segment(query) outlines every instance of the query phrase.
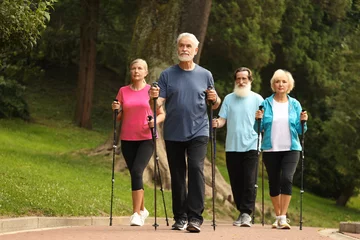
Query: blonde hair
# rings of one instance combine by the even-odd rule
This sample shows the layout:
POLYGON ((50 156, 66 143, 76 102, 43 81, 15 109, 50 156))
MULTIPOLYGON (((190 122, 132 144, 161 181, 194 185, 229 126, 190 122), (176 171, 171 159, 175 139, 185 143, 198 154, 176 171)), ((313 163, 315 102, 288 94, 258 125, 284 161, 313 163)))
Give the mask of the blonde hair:
POLYGON ((143 64, 144 67, 147 72, 148 70, 148 66, 146 61, 140 58, 133 60, 130 64, 130 70, 133 64, 134 65, 135 63, 139 63, 143 64))
POLYGON ((273 92, 276 92, 275 89, 274 85, 276 80, 278 80, 280 78, 284 77, 288 80, 289 84, 289 86, 287 92, 288 93, 289 93, 293 90, 295 83, 295 82, 290 72, 287 71, 282 69, 279 69, 275 71, 273 76, 270 81, 271 88, 273 92))
POLYGON ((192 41, 194 45, 195 49, 196 48, 199 46, 199 42, 195 35, 190 33, 184 32, 186 33, 182 33, 178 36, 177 40, 177 44, 179 44, 179 42, 182 38, 187 37, 189 37, 192 41))

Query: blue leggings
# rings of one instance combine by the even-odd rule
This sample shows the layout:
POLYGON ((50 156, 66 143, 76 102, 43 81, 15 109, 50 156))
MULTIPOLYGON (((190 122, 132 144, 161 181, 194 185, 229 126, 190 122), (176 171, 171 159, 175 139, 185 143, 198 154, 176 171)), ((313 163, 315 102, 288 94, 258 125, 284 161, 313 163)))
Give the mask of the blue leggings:
POLYGON ((121 148, 124 158, 129 170, 131 177, 132 191, 143 189, 143 173, 145 169, 149 162, 154 150, 154 145, 153 140, 133 141, 129 141, 121 140, 121 148))
POLYGON ((280 152, 263 152, 263 161, 265 165, 267 170, 269 183, 270 195, 272 197, 278 196, 279 194, 292 195, 292 189, 293 177, 299 160, 300 152, 298 151, 284 151, 280 152))

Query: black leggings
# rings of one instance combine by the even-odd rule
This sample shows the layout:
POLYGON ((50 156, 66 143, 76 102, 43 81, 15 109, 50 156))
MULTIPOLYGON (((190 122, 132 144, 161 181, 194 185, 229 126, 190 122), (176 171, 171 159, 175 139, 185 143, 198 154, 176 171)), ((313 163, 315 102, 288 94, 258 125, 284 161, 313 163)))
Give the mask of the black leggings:
POLYGON ((153 140, 133 141, 129 141, 121 140, 121 148, 124 158, 129 170, 131 176, 131 180, 132 190, 134 191, 138 190, 143 189, 143 173, 153 153, 154 149, 154 145, 153 140))
POLYGON ((280 152, 263 152, 263 161, 266 167, 268 175, 269 182, 270 196, 273 197, 280 195, 278 194, 292 195, 292 189, 293 177, 299 160, 300 152, 298 151, 284 151, 280 152))

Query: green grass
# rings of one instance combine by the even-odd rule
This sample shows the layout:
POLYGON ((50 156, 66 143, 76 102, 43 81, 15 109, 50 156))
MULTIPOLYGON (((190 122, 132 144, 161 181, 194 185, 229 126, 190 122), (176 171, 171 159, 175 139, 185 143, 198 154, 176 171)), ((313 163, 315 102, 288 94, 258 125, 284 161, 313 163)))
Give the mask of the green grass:
MULTIPOLYGON (((111 190, 111 171, 112 157, 108 156, 93 157, 87 156, 84 151, 76 152, 76 150, 93 148, 101 144, 106 136, 94 131, 88 131, 73 127, 57 129, 35 124, 28 124, 18 120, 0 120, 0 162, 0 215, 4 217, 27 216, 31 215, 44 216, 104 216, 109 215, 111 190)), ((132 211, 131 202, 131 188, 128 173, 116 173, 114 188, 114 206, 113 211, 114 215, 130 215, 132 211)), ((147 208, 152 212, 153 192, 147 185, 146 190, 146 196, 147 208)), ((166 200, 170 208, 170 192, 165 192, 166 200)), ((164 215, 162 205, 158 205, 160 215, 164 215)))
MULTIPOLYGON (((16 119, 0 121, 0 217, 39 216, 108 216, 110 209, 112 154, 92 156, 88 154, 91 150, 102 144, 111 136, 112 124, 112 113, 110 109, 110 104, 118 89, 113 87, 114 83, 108 79, 102 79, 96 83, 94 97, 93 123, 94 129, 90 131, 75 127, 72 122, 75 103, 76 69, 67 69, 50 72, 45 80, 38 79, 31 82, 27 89, 27 98, 32 116, 32 121, 28 123, 16 119)), ((347 207, 337 207, 333 200, 320 198, 306 191, 303 196, 303 214, 304 226, 328 227, 337 228, 340 221, 360 221, 360 196, 352 197, 347 207)), ((128 171, 115 173, 113 215, 117 216, 131 215, 132 210, 130 177, 128 171)), ((292 221, 292 225, 298 225, 299 220, 300 190, 294 186, 292 199, 289 210, 289 216, 292 221)), ((224 144, 217 143, 217 165, 225 180, 229 182, 225 161, 224 144)), ((237 217, 236 211, 223 208, 223 202, 216 201, 216 211, 217 219, 229 219, 237 217)), ((154 196, 153 186, 145 185, 145 205, 153 216, 154 206, 153 202, 154 196)), ((273 221, 271 203, 269 198, 267 181, 265 179, 265 211, 266 223, 270 224, 273 221)), ((206 198, 204 216, 207 220, 212 218, 212 199, 206 198)), ((171 196, 170 191, 165 191, 165 199, 169 220, 172 221, 171 196)), ((157 190, 157 210, 158 216, 165 216, 160 190, 157 190)), ((259 186, 257 198, 257 202, 261 207, 261 177, 258 181, 259 186)), ((258 211, 256 217, 256 223, 260 222, 260 216, 258 211)))

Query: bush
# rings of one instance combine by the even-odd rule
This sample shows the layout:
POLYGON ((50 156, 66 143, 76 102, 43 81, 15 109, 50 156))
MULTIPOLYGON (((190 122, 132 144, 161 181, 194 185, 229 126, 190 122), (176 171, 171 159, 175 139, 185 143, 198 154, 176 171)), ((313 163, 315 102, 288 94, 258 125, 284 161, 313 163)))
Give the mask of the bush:
POLYGON ((25 87, 13 80, 6 79, 2 76, 0 76, 0 118, 9 118, 16 117, 21 118, 25 120, 29 120, 30 116, 27 104, 23 97, 24 95, 25 87))

